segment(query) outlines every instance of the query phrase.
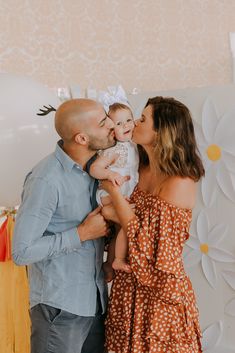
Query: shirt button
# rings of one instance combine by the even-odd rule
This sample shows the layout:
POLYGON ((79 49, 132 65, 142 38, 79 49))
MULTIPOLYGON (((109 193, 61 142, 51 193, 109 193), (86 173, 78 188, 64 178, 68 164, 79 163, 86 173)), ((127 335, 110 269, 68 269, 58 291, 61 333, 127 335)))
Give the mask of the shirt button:
POLYGON ((83 176, 86 176, 86 174, 87 173, 83 172, 83 176))

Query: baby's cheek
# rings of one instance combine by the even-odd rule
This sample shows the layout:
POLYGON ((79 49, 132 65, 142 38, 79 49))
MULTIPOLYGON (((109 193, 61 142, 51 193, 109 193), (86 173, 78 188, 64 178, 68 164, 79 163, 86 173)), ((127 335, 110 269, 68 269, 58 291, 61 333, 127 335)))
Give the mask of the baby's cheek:
POLYGON ((130 124, 130 128, 133 129, 134 129, 135 125, 134 121, 130 124))
POLYGON ((123 131, 121 130, 124 130, 120 127, 115 127, 114 130, 116 137, 120 135, 122 135, 123 131))

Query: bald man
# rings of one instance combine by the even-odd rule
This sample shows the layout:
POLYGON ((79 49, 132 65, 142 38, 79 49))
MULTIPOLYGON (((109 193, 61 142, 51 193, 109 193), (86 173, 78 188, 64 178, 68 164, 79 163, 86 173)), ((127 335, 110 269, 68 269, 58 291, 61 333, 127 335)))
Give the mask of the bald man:
POLYGON ((63 103, 56 112, 55 119, 55 128, 61 138, 56 147, 56 151, 37 164, 27 176, 24 185, 21 204, 17 216, 13 241, 13 260, 18 265, 28 265, 30 288, 30 312, 32 324, 31 341, 31 353, 104 353, 104 327, 103 323, 107 300, 107 291, 102 270, 104 237, 108 231, 107 224, 95 203, 96 183, 88 173, 89 163, 95 155, 98 150, 113 146, 115 142, 112 122, 108 117, 100 104, 92 100, 84 99, 75 99, 63 103))

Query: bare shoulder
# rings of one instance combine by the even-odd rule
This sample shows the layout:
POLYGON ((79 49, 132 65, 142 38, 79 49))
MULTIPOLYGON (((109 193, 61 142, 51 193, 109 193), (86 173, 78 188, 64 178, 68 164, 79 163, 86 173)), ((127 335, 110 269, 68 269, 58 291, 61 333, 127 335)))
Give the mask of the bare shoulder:
POLYGON ((167 179, 162 188, 159 194, 160 197, 169 202, 181 208, 188 208, 192 209, 195 205, 196 199, 196 184, 191 178, 173 177, 169 177, 171 178, 167 179))

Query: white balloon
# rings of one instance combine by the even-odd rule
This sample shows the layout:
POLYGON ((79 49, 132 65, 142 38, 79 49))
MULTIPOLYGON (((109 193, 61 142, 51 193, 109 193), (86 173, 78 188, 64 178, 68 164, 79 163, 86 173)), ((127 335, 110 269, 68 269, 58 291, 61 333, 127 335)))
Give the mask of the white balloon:
POLYGON ((50 153, 54 151, 56 142, 58 138, 54 128, 54 112, 44 116, 37 116, 36 114, 43 105, 51 105, 56 108, 59 106, 59 100, 54 92, 42 84, 35 81, 27 77, 4 73, 0 75, 0 206, 7 207, 17 206, 20 202, 20 197, 25 176, 37 162, 50 153))

